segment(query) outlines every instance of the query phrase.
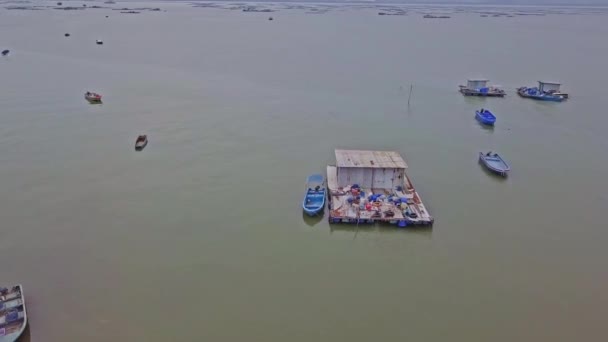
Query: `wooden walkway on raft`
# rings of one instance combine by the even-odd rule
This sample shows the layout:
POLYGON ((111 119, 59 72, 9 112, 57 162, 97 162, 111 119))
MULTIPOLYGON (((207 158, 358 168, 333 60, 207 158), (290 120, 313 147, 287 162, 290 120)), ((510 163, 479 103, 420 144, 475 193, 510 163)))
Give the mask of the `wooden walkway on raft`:
POLYGON ((360 192, 364 194, 358 201, 352 194, 351 186, 342 187, 338 186, 336 166, 327 166, 327 181, 329 192, 329 223, 372 224, 378 222, 398 225, 402 227, 410 225, 432 225, 434 221, 433 217, 429 214, 406 174, 401 191, 386 189, 369 189, 361 188, 360 192), (368 197, 373 194, 383 195, 379 200, 368 202, 368 197), (392 199, 401 199, 397 205, 392 199), (405 215, 406 211, 415 215, 405 215))

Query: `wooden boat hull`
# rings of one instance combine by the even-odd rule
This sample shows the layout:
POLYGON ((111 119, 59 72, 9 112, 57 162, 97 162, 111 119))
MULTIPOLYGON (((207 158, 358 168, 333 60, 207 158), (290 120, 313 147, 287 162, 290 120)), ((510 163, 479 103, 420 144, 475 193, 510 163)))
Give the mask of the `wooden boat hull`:
POLYGON ((479 161, 490 171, 501 176, 506 177, 509 171, 510 171, 510 167, 506 161, 501 157, 497 154, 488 155, 481 152, 479 154, 479 161))
POLYGON ((302 208, 304 213, 310 216, 316 216, 324 210, 327 194, 325 186, 324 187, 325 180, 323 176, 319 174, 308 176, 306 190, 302 204, 302 208))
POLYGON ((22 285, 18 284, 9 289, 1 295, 0 300, 0 342, 16 342, 26 329, 28 322, 24 294, 22 285))

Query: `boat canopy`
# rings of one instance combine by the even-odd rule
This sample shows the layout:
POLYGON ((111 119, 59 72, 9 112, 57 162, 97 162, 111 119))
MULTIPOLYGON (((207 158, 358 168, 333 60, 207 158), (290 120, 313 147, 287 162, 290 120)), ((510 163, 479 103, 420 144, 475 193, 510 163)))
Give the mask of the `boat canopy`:
POLYGON ((467 88, 472 89, 477 89, 484 88, 486 87, 489 80, 485 79, 468 79, 467 82, 467 88))
POLYGON ((561 84, 556 82, 552 82, 538 81, 539 87, 538 87, 541 92, 558 92, 560 89, 561 84))

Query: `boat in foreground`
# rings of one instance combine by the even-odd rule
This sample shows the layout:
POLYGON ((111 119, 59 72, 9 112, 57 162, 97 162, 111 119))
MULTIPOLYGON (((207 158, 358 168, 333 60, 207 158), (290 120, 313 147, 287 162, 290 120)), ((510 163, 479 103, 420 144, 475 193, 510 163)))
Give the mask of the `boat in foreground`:
POLYGON ((310 216, 314 216, 323 211, 325 204, 326 194, 325 181, 324 177, 320 174, 314 174, 307 177, 306 192, 302 204, 303 210, 306 214, 310 216))
POLYGON ((494 126, 494 125, 496 121, 496 117, 489 110, 485 109, 481 108, 483 109, 475 111, 475 116, 477 120, 481 123, 485 125, 494 126))
POLYGON ((489 170, 504 177, 510 171, 510 167, 506 161, 497 153, 494 153, 490 152, 485 153, 479 152, 479 158, 480 162, 489 170))
POLYGON ((135 150, 140 151, 144 149, 148 142, 147 135, 139 135, 136 140, 135 145, 135 150))
POLYGON ((546 101, 561 102, 568 98, 568 94, 560 91, 561 83, 538 81, 538 87, 529 87, 531 88, 525 86, 517 88, 517 92, 519 96, 536 100, 542 101, 546 101))
POLYGON ((93 103, 101 103, 102 97, 101 95, 96 93, 87 91, 85 94, 85 99, 90 102, 93 103))
POLYGON ((22 285, 16 285, 10 288, 0 287, 0 342, 15 342, 22 335, 27 325, 27 316, 22 285))

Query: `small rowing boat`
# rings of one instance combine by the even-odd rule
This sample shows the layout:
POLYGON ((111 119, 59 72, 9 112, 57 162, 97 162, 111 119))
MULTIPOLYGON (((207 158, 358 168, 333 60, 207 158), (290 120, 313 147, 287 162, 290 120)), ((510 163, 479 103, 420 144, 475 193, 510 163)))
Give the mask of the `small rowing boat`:
POLYGON ((96 93, 87 91, 85 94, 85 99, 90 102, 93 103, 101 103, 102 97, 101 95, 96 93))
POLYGON ((497 153, 492 153, 491 151, 484 154, 485 153, 479 152, 479 159, 482 164, 489 170, 506 178, 508 172, 510 171, 510 167, 506 161, 497 153))
POLYGON ((144 149, 146 146, 148 142, 147 135, 139 135, 136 140, 135 145, 135 149, 136 151, 140 151, 144 149))
POLYGON ((27 316, 22 285, 16 285, 10 288, 0 287, 0 342, 12 342, 17 341, 24 331, 27 325, 27 316))
POLYGON ((481 123, 485 125, 494 126, 496 119, 496 117, 489 110, 485 109, 481 108, 483 109, 475 111, 475 116, 477 120, 481 123))
POLYGON ((325 204, 326 193, 326 189, 324 185, 325 181, 324 177, 320 174, 312 174, 307 179, 306 190, 302 205, 303 210, 306 214, 310 216, 314 216, 323 211, 325 204))

